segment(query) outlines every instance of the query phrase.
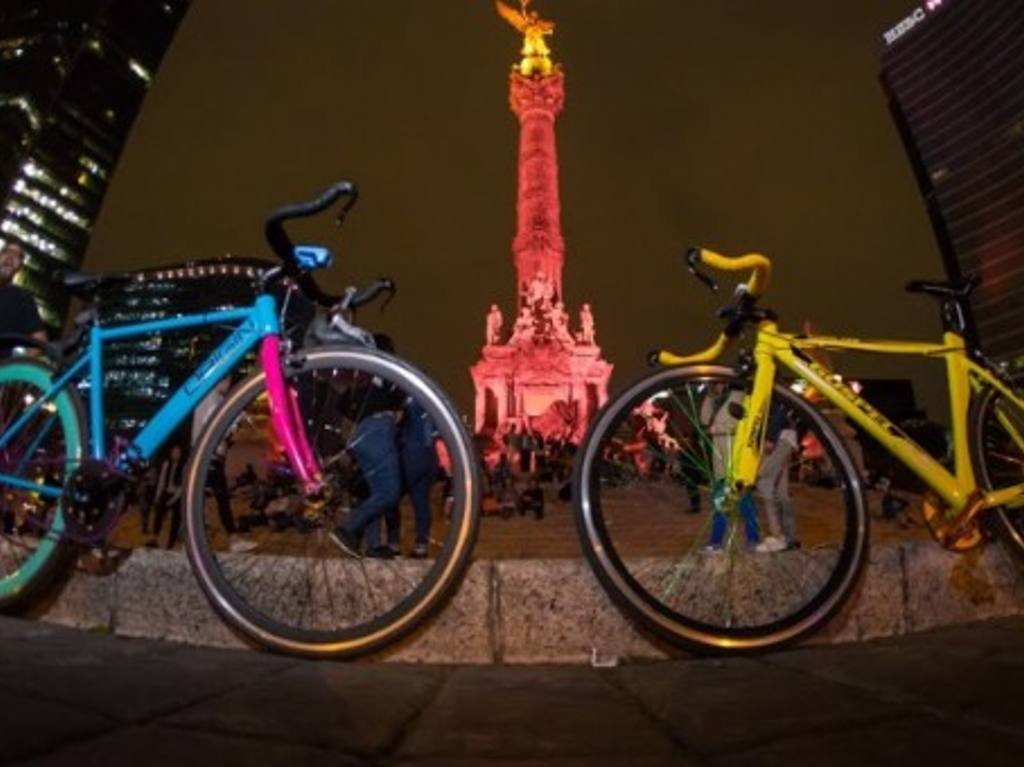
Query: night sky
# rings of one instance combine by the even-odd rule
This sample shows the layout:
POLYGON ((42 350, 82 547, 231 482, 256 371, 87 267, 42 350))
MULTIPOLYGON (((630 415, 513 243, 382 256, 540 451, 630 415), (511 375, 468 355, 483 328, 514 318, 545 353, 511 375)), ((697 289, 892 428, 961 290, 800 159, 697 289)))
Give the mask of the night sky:
MULTIPOLYGON (((558 24, 552 50, 566 72, 566 107, 558 122, 567 299, 574 327, 580 302, 591 301, 604 356, 616 365, 614 389, 642 371, 645 351, 663 345, 682 352, 708 343, 718 331, 712 313, 721 302, 688 276, 681 260, 686 245, 698 243, 731 255, 757 249, 772 257, 778 270, 767 300, 791 330, 809 318, 818 332, 938 339, 938 312, 929 300, 902 293, 906 279, 942 276, 940 256, 878 79, 881 34, 914 7, 910 0, 847 3, 827 1, 538 0, 537 9, 558 24)), ((511 243, 515 222, 517 122, 507 107, 509 67, 518 57, 520 38, 496 16, 491 0, 305 0, 288 4, 268 0, 195 1, 158 75, 117 169, 84 266, 90 269, 138 268, 226 254, 264 256, 262 217, 277 204, 306 199, 337 178, 357 180, 363 196, 341 233, 326 219, 297 228, 298 238, 322 240, 337 251, 337 266, 320 279, 331 289, 389 274, 400 291, 385 313, 363 312, 361 322, 393 334, 402 352, 438 378, 464 412, 472 413, 472 385, 466 368, 478 359, 488 304, 498 301, 508 319, 515 305, 511 243)), ((841 368, 857 375, 900 376, 915 368, 844 356, 841 368)), ((935 371, 927 369, 914 382, 932 417, 941 417, 935 371)))

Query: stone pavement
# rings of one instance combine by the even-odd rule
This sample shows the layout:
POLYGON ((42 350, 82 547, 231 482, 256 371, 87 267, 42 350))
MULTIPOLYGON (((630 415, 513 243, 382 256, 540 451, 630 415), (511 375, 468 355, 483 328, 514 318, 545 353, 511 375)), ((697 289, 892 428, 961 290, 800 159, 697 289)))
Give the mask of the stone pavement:
POLYGON ((198 767, 202 765, 454 765, 787 765, 1019 765, 1024 748, 1024 618, 1015 617, 860 644, 803 648, 756 658, 657 661, 609 668, 549 665, 451 666, 314 662, 243 651, 191 647, 154 641, 125 639, 12 619, 0 619, 1 764, 198 767))

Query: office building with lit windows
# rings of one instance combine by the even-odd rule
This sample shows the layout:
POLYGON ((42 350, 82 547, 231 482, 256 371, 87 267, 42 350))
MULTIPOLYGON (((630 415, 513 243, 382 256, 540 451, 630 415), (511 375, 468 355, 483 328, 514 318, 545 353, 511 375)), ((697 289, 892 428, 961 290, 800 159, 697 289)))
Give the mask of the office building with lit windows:
POLYGON ((1024 3, 1019 0, 926 0, 883 34, 882 78, 897 125, 903 137, 950 279, 978 276, 982 281, 971 298, 971 330, 986 355, 1007 365, 1016 377, 1024 373, 1024 3))
POLYGON ((69 301, 55 278, 60 271, 79 267, 117 160, 157 69, 189 5, 189 0, 2 0, 0 10, 0 242, 16 241, 26 252, 25 266, 17 280, 37 297, 43 321, 54 331, 62 326, 69 301))
MULTIPOLYGON (((256 296, 256 279, 259 273, 275 264, 258 259, 226 257, 189 263, 134 273, 130 282, 101 289, 97 295, 96 307, 102 324, 138 323, 250 305, 256 296)), ((111 419, 108 427, 116 433, 131 434, 149 418, 233 329, 226 326, 208 326, 107 344, 104 353, 104 392, 107 411, 111 419)), ((244 373, 251 363, 250 359, 239 371, 244 373)))

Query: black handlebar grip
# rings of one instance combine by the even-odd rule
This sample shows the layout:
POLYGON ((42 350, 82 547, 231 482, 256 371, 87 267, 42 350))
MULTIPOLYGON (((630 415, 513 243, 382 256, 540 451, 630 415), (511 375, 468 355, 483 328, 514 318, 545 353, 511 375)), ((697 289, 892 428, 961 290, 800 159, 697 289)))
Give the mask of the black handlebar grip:
POLYGON ((646 362, 649 367, 656 367, 660 366, 660 350, 655 350, 647 353, 646 362))
POLYGON ((717 292, 719 288, 718 284, 710 277, 699 270, 698 266, 701 262, 701 249, 696 247, 692 247, 687 250, 686 259, 689 272, 703 283, 713 292, 717 292))
POLYGON ((267 217, 265 225, 265 236, 272 249, 284 263, 287 271, 293 275, 297 270, 292 254, 294 246, 283 227, 284 222, 296 218, 304 218, 318 214, 332 205, 343 196, 349 197, 341 213, 342 220, 358 198, 358 190, 352 182, 341 181, 334 184, 312 201, 284 206, 275 210, 267 217))

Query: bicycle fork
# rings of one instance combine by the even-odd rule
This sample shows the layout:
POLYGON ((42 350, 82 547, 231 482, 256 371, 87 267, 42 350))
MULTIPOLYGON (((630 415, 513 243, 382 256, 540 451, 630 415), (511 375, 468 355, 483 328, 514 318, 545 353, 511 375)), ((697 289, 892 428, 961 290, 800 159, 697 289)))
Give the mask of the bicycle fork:
POLYGON ((322 473, 306 435, 296 392, 285 384, 281 361, 280 338, 276 335, 266 335, 261 343, 260 359, 266 378, 272 428, 296 476, 301 482, 307 495, 315 494, 323 487, 322 473))

